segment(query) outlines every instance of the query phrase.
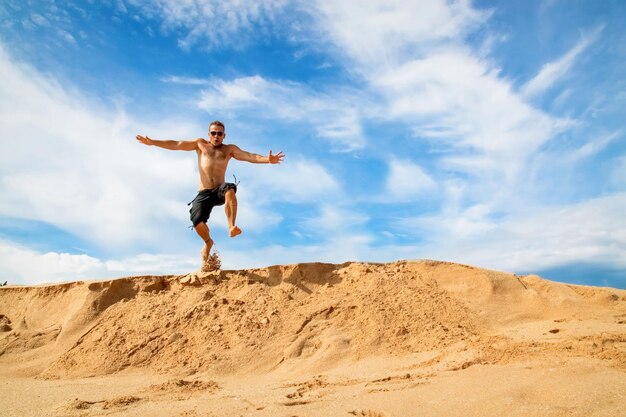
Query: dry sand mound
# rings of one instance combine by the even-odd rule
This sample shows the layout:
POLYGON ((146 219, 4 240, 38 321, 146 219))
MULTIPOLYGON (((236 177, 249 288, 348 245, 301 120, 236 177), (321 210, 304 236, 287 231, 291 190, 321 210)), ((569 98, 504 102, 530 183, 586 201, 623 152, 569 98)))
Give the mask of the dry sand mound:
MULTIPOLYGON (((553 358, 588 358, 618 372, 626 372, 626 291, 554 283, 535 276, 519 276, 450 263, 430 261, 384 264, 349 263, 338 265, 316 263, 176 276, 143 276, 96 282, 79 282, 33 287, 6 287, 0 289, 0 365, 5 376, 59 379, 111 375, 127 369, 181 376, 208 373, 215 376, 258 375, 279 370, 294 374, 321 374, 378 358, 419 358, 419 364, 393 375, 367 381, 368 392, 381 392, 442 371, 464 370, 474 365, 504 365, 553 358)), ((356 383, 357 379, 329 381, 321 377, 285 385, 285 407, 309 403, 310 392, 356 383)), ((154 385, 152 390, 188 390, 196 387, 217 389, 218 384, 171 379, 164 385, 154 385)), ((354 415, 387 415, 376 410, 347 410, 354 415)))
POLYGON ((269 370, 277 366, 332 367, 339 361, 384 354, 399 355, 459 346, 480 353, 467 361, 503 362, 515 356, 557 351, 561 354, 590 355, 613 361, 618 366, 625 366, 624 333, 572 334, 560 333, 566 322, 588 312, 592 315, 603 309, 614 310, 615 322, 626 320, 625 291, 559 284, 531 276, 522 277, 454 264, 427 261, 415 263, 401 262, 389 264, 303 264, 190 276, 135 277, 99 282, 78 282, 48 286, 3 288, 0 294, 0 308, 3 332, 0 341, 1 359, 18 358, 28 372, 48 378, 100 375, 118 372, 129 367, 146 367, 160 371, 185 371, 191 373, 208 369, 220 373, 247 372, 251 369, 269 370), (546 335, 545 341, 526 341, 519 337, 532 323, 552 321, 543 331, 546 335), (196 285, 181 285, 186 281, 196 285))

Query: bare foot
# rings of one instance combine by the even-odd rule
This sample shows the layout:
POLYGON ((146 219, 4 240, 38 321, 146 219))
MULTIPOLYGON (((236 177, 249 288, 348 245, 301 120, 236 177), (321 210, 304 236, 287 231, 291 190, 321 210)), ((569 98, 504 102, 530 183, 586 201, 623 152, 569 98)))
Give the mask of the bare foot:
POLYGON ((230 228, 230 237, 234 237, 242 233, 241 229, 239 227, 235 226, 234 226, 230 228))

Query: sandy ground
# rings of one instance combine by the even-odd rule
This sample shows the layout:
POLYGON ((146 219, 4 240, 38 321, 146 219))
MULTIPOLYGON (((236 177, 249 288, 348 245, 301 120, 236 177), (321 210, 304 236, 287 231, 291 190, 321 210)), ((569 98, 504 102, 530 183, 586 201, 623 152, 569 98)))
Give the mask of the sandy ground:
POLYGON ((169 276, 128 277, 109 281, 74 282, 45 286, 0 288, 0 415, 5 416, 330 416, 626 416, 626 290, 557 284, 534 276, 520 276, 450 263, 430 261, 404 262, 385 264, 299 264, 248 270, 169 276))

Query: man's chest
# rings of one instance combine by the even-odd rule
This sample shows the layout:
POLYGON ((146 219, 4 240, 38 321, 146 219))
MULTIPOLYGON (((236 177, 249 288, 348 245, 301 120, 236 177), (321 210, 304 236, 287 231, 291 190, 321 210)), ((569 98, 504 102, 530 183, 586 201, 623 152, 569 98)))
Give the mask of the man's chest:
POLYGON ((227 162, 229 158, 228 150, 226 146, 215 147, 211 145, 205 146, 200 146, 200 160, 203 166, 204 165, 222 164, 227 162))

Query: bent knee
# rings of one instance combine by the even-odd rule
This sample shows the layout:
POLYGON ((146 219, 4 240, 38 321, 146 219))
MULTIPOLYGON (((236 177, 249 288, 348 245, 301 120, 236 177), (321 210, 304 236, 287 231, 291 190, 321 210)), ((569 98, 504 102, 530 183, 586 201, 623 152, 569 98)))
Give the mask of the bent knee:
POLYGON ((208 229, 208 226, 206 222, 201 220, 198 223, 193 226, 197 231, 200 230, 208 229))

